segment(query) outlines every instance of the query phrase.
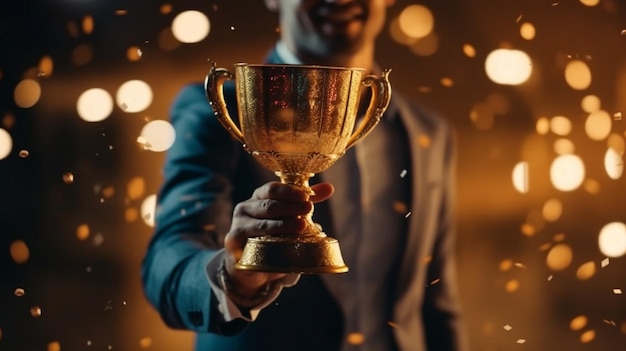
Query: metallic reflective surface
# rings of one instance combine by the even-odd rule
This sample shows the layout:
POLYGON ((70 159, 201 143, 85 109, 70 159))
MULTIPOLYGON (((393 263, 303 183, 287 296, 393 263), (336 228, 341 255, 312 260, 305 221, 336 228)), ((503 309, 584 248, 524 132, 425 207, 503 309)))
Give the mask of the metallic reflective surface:
MULTIPOLYGON (((283 183, 303 187, 306 191, 311 192, 308 182, 310 177, 329 168, 346 150, 367 135, 378 123, 390 100, 391 90, 387 70, 379 77, 367 75, 364 69, 317 66, 247 64, 236 64, 234 75, 227 70, 213 66, 205 81, 207 97, 212 106, 219 121, 228 131, 264 167, 275 172, 283 183), (223 94, 223 83, 231 79, 235 79, 240 123, 235 124, 228 113, 223 94), (355 127, 363 87, 371 87, 371 99, 363 120, 355 127)), ((347 271, 336 240, 328 238, 311 219, 312 212, 305 216, 309 223, 308 228, 302 235, 281 236, 279 241, 267 236, 249 240, 244 250, 244 258, 250 262, 240 264, 242 269, 277 272, 322 273, 335 273, 347 271), (324 266, 333 261, 332 266, 324 266), (303 244, 306 249, 303 255, 303 244)))

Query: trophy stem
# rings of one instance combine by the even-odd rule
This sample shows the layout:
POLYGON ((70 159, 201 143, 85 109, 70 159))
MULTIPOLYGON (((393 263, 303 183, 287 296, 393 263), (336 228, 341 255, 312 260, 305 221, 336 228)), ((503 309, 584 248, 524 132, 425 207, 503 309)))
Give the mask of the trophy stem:
MULTIPOLYGON (((309 180, 315 173, 287 173, 278 171, 274 173, 280 178, 281 183, 290 185, 301 188, 310 195, 314 195, 315 193, 311 188, 309 184, 309 180)), ((321 226, 312 220, 313 210, 312 208, 311 210, 307 215, 303 216, 307 223, 307 228, 302 232, 298 235, 309 236, 319 236, 323 237, 327 236, 322 232, 321 226)))

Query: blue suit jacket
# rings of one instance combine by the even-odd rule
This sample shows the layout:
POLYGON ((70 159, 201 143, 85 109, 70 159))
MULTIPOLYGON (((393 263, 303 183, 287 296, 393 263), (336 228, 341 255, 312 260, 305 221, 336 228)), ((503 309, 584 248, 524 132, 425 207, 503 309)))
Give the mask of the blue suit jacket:
MULTIPOLYGON (((199 83, 186 86, 178 96, 171 110, 171 122, 176 130, 176 141, 168 151, 164 167, 164 182, 159 194, 155 232, 143 261, 142 276, 146 297, 160 313, 164 322, 172 328, 193 330, 198 333, 196 350, 338 350, 342 342, 342 317, 338 302, 350 298, 354 292, 337 289, 331 276, 304 275, 296 286, 284 289, 276 302, 262 311, 255 322, 249 323, 239 320, 224 322, 206 277, 205 267, 216 251, 223 247, 223 236, 228 231, 234 203, 247 199, 258 185, 278 179, 255 162, 216 120, 206 99, 203 86, 199 83)), ((406 129, 410 153, 411 195, 411 211, 391 309, 391 325, 398 350, 466 351, 466 340, 459 316, 454 255, 453 201, 454 197, 454 146, 451 131, 443 119, 415 105, 411 105, 395 92, 388 110, 396 112, 406 129)), ((360 200, 343 197, 334 197, 324 203, 316 205, 315 220, 326 228, 333 227, 333 218, 340 214, 336 209, 360 200)), ((334 184, 345 184, 349 181, 341 170, 332 168, 317 177, 334 184)), ((227 84, 224 91, 231 116, 236 116, 236 104, 233 84, 227 84)), ((278 63, 277 55, 271 54, 268 63, 278 63)), ((343 250, 345 244, 337 232, 343 250)), ((380 171, 374 167, 372 173, 380 171)))

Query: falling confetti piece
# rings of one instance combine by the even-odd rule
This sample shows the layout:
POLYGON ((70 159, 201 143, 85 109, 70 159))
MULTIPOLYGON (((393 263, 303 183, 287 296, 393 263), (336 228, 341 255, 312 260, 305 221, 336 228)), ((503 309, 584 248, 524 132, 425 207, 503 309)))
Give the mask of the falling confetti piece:
POLYGON ((408 218, 411 214, 413 212, 409 211, 405 216, 405 218, 408 218))
POLYGON ((230 28, 231 31, 234 31, 235 29, 234 25, 233 27, 232 25, 230 28))
POLYGON ((127 10, 123 9, 119 9, 115 11, 115 14, 118 15, 125 15, 127 14, 127 10))
POLYGON ((526 269, 525 265, 521 263, 514 263, 515 266, 519 268, 526 269))
POLYGON ((626 35, 626 29, 623 29, 620 33, 620 35, 626 35))
POLYGON ((616 326, 616 323, 612 320, 603 319, 603 322, 610 325, 615 326, 616 326))
POLYGON ((613 118, 614 116, 614 120, 622 120, 622 114, 621 112, 618 112, 614 113, 613 118))
POLYGON ((69 172, 68 172, 64 174, 63 175, 63 180, 66 184, 70 184, 74 182, 74 177, 73 173, 69 172))
POLYGON ((547 280, 549 281, 553 280, 553 275, 549 275, 551 276, 548 276, 547 280))
POLYGON ((510 325, 509 326, 508 324, 503 327, 506 331, 509 331, 513 329, 510 325))
POLYGON ((438 278, 434 280, 428 285, 432 285, 430 286, 437 284, 439 281, 440 283, 440 280, 442 279, 438 278))
POLYGON ((523 344, 527 341, 524 339, 519 339, 515 342, 518 344, 523 344))
POLYGON ((614 288, 616 289, 613 289, 613 293, 617 295, 621 295, 622 294, 622 290, 618 288, 614 288))
POLYGON ((602 260, 601 263, 601 267, 603 268, 609 265, 609 258, 606 258, 602 260))
POLYGON ((19 152, 19 156, 22 158, 27 158, 29 155, 29 151, 27 150, 20 150, 19 152))
POLYGON ((518 23, 522 20, 523 16, 523 14, 521 14, 517 17, 516 22, 517 23, 518 23))
POLYGON ((20 297, 25 295, 25 293, 24 289, 20 288, 16 288, 14 292, 15 296, 16 296, 20 297))
POLYGON ((405 177, 407 173, 408 173, 406 169, 403 169, 401 173, 400 172, 400 177, 403 178, 405 177))
POLYGON ((37 318, 41 316, 42 315, 42 311, 40 307, 39 306, 35 306, 31 308, 30 311, 31 316, 37 318))

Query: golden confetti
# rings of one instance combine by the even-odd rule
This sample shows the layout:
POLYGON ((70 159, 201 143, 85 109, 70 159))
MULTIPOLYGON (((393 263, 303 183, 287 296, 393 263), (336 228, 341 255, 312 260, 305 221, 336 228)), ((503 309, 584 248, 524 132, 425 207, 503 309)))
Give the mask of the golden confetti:
POLYGON ((139 340, 139 344, 141 348, 149 348, 152 344, 152 339, 149 337, 144 337, 139 340))
POLYGON ((613 291, 613 293, 617 295, 621 295, 622 294, 622 290, 618 288, 614 288, 613 291))
POLYGON ((41 316, 42 315, 42 311, 40 307, 38 306, 33 306, 30 310, 30 312, 31 316, 37 318, 41 316))
POLYGON ((347 335, 347 342, 352 345, 359 345, 363 343, 365 339, 364 335, 361 333, 354 332, 347 335))
POLYGON ((66 172, 68 173, 63 174, 62 178, 63 180, 66 184, 70 184, 74 182, 74 177, 73 173, 70 172, 66 172))
POLYGON ((616 323, 612 320, 603 319, 603 322, 607 324, 612 326, 616 326, 616 323))
POLYGON ((27 158, 29 155, 29 151, 27 150, 20 150, 18 154, 19 156, 19 157, 23 158, 27 158))
POLYGON ((609 265, 609 258, 606 258, 602 260, 601 263, 601 267, 603 268, 609 265))
POLYGON ((518 23, 522 20, 523 16, 523 14, 520 14, 517 18, 515 22, 518 23))
POLYGON ((615 114, 614 112, 613 118, 614 116, 614 120, 621 120, 622 118, 622 113, 620 112, 616 112, 615 114))
POLYGON ((519 268, 526 269, 526 266, 522 263, 517 262, 513 264, 515 265, 515 266, 519 268))
POLYGON ((118 15, 126 15, 128 13, 127 10, 123 9, 117 9, 119 10, 115 10, 115 14, 118 15))
POLYGON ((21 264, 27 262, 29 258, 29 251, 28 247, 24 241, 20 240, 15 240, 17 241, 12 242, 10 246, 10 256, 16 263, 21 264))
POLYGON ((508 325, 506 325, 502 328, 504 328, 504 330, 509 331, 513 329, 510 325, 506 324, 508 325))
POLYGON ((59 342, 57 341, 52 341, 54 342, 50 342, 47 347, 47 351, 61 351, 61 347, 59 342))
POLYGON ((620 35, 626 35, 626 29, 622 29, 624 30, 621 30, 620 35))
POLYGON ((429 284, 431 286, 436 284, 440 282, 440 280, 442 279, 438 278, 434 280, 429 284))
POLYGON ((581 334, 580 339, 581 343, 588 343, 594 340, 596 335, 596 334, 594 330, 588 330, 581 334))
POLYGON ((518 344, 523 344, 527 341, 524 339, 519 339, 515 342, 518 344))
POLYGON ((76 230, 76 236, 80 241, 85 240, 89 237, 90 233, 90 229, 88 225, 86 224, 82 224, 78 226, 76 230))
POLYGON ((25 293, 24 289, 20 288, 16 288, 14 292, 15 296, 16 296, 20 297, 25 295, 25 293))

